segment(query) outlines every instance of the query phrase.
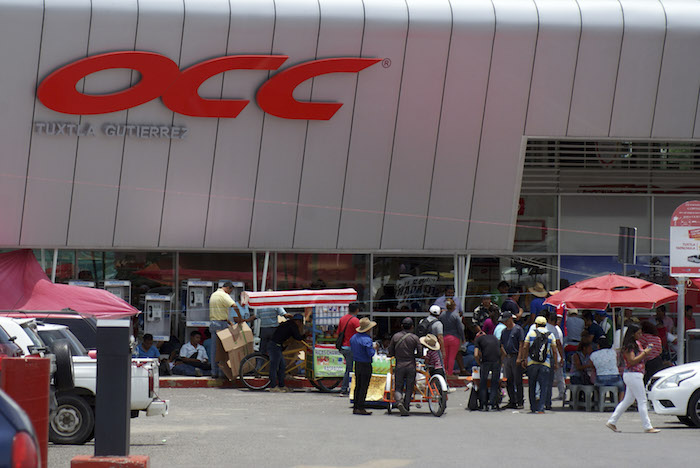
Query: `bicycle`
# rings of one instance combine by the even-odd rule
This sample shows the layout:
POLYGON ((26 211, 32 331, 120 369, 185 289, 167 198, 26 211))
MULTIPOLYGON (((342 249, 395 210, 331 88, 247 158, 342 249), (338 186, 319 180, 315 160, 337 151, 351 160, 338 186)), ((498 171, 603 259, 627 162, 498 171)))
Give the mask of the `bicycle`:
MULTIPOLYGON (((270 361, 268 355, 261 352, 255 352, 245 356, 240 364, 239 371, 239 378, 242 384, 249 389, 259 391, 263 390, 270 385, 270 361)), ((294 341, 285 348, 282 354, 286 365, 285 370, 285 378, 290 377, 295 377, 303 375, 309 375, 308 367, 306 364, 306 357, 311 351, 311 345, 304 341, 300 342, 294 341), (299 343, 304 345, 301 347, 295 347, 291 345, 299 343), (303 350, 304 358, 300 357, 303 350)), ((310 383, 321 392, 332 392, 342 381, 342 377, 325 377, 327 378, 309 379, 310 383)))
MULTIPOLYGON (((424 364, 419 360, 417 364, 416 381, 411 402, 416 403, 419 408, 422 403, 427 402, 430 411, 434 416, 439 417, 445 412, 447 400, 447 385, 445 380, 441 375, 437 374, 431 376, 425 368, 424 364), (421 385, 421 379, 425 384, 421 385)), ((387 413, 391 414, 392 409, 392 405, 396 403, 395 394, 394 366, 392 365, 391 370, 387 375, 383 401, 387 403, 387 413)))

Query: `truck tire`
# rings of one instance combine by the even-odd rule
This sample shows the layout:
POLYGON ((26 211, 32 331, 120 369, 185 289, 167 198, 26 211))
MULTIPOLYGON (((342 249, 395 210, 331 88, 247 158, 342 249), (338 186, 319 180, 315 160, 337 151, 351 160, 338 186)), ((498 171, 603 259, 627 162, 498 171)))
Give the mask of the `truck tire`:
POLYGON ((54 385, 59 392, 62 392, 70 390, 74 388, 74 370, 72 358, 72 352, 69 344, 67 340, 56 340, 51 347, 56 360, 56 372, 54 376, 54 385))
POLYGON ((81 396, 73 394, 59 394, 57 398, 58 402, 58 407, 55 413, 51 417, 49 427, 49 440, 55 444, 71 444, 78 445, 83 444, 88 441, 93 437, 94 431, 95 418, 93 409, 88 402, 81 396))

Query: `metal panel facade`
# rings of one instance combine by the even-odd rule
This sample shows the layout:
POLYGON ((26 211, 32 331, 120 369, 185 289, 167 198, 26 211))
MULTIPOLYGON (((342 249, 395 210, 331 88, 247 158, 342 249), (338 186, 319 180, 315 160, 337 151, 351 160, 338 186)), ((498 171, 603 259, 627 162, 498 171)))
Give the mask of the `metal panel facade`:
MULTIPOLYGON (((40 247, 243 250, 252 249, 430 252, 508 252, 512 247, 522 168, 522 143, 527 136, 549 137, 697 139, 700 68, 693 55, 700 42, 698 5, 688 0, 195 0, 58 0, 34 1, 0 0, 0 141, 0 198, 2 205, 0 247, 40 247), (55 70, 94 54, 132 50, 160 53, 184 70, 203 61, 229 55, 288 55, 279 71, 243 70, 221 72, 204 81, 197 91, 203 99, 245 99, 251 101, 236 118, 194 117, 171 111, 159 97, 122 111, 92 115, 72 115, 51 110, 36 98, 37 87, 55 70), (263 112, 255 96, 267 79, 293 66, 316 60, 341 57, 379 58, 379 62, 357 73, 332 73, 301 81, 292 94, 300 102, 340 102, 342 106, 330 120, 286 119, 263 112), (106 124, 187 127, 186 138, 104 135, 106 124), (96 134, 57 133, 57 124, 91 125, 96 134)), ((114 68, 93 74, 77 83, 78 92, 103 94, 131 88, 139 81, 139 73, 114 68)))

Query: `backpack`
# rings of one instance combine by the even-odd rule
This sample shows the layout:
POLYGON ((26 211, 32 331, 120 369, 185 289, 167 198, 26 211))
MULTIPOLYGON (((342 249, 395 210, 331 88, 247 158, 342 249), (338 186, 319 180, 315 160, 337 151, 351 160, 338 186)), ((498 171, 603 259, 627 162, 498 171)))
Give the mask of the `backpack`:
POLYGON ((537 363, 542 363, 546 362, 548 356, 549 342, 549 338, 550 332, 543 333, 535 329, 536 334, 536 338, 529 348, 529 358, 533 361, 537 363))
POLYGON ((416 330, 416 335, 419 337, 423 337, 430 333, 432 328, 432 324, 438 319, 428 320, 433 316, 429 316, 422 319, 418 324, 416 330))

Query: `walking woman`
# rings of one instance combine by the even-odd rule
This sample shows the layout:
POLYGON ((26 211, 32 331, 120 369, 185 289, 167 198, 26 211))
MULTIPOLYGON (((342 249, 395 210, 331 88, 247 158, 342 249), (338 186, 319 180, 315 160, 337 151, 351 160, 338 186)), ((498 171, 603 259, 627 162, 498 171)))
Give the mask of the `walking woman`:
MULTIPOLYGON (((439 318, 443 325, 443 339, 445 347, 444 353, 445 359, 444 365, 447 375, 453 375, 456 357, 461 345, 465 342, 464 326, 458 312, 455 301, 451 299, 446 299, 446 306, 447 310, 443 312, 439 318)), ((463 367, 460 364, 460 369, 463 367)))
POLYGON ((661 431, 652 426, 648 415, 648 408, 643 379, 645 368, 644 364, 654 347, 652 345, 642 351, 639 342, 642 334, 641 327, 631 322, 624 337, 621 351, 624 359, 624 369, 623 380, 627 388, 624 398, 617 406, 614 412, 606 424, 606 426, 615 432, 620 432, 616 425, 620 417, 630 407, 635 399, 645 433, 657 433, 661 431))

